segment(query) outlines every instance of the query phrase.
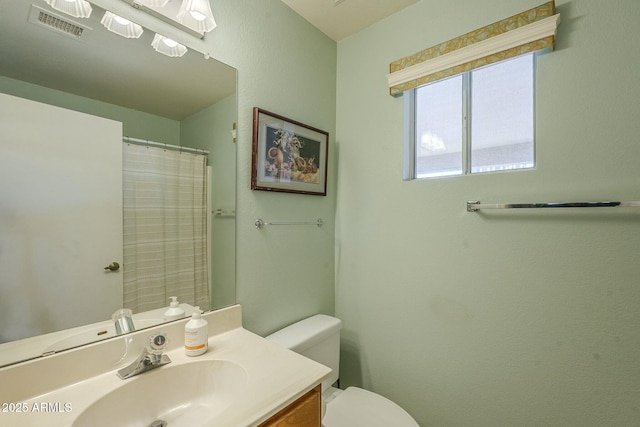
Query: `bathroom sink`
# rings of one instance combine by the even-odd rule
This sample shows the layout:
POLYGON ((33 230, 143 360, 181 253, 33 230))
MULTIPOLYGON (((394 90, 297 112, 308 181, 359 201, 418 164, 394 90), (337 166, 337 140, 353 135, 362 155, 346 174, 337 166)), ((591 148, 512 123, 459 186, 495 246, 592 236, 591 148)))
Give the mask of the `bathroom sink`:
POLYGON ((246 371, 235 363, 223 360, 204 360, 175 365, 170 364, 141 374, 133 378, 123 381, 122 385, 97 400, 80 413, 73 424, 74 427, 85 426, 97 427, 102 426, 148 426, 158 420, 162 420, 170 427, 188 426, 192 427, 209 424, 215 416, 221 413, 240 397, 247 381, 246 371))

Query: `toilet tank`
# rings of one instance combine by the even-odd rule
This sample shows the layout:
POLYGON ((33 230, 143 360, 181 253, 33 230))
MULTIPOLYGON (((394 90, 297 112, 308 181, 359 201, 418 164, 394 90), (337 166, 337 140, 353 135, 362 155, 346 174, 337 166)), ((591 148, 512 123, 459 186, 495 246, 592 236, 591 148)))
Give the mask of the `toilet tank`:
POLYGON ((328 367, 333 371, 329 379, 325 380, 322 384, 323 390, 326 389, 338 380, 339 374, 340 336, 341 323, 340 319, 326 315, 318 314, 295 323, 280 330, 266 337, 268 340, 272 341, 328 367))

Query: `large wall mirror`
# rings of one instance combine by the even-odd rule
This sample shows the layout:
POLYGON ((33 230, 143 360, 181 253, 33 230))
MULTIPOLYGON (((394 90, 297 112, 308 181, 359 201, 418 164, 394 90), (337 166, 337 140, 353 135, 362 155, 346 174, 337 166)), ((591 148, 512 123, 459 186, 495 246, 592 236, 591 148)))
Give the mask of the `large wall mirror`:
MULTIPOLYGON (((9 201, 20 196, 22 181, 35 181, 39 188, 55 188, 64 204, 67 194, 65 182, 53 184, 55 176, 83 183, 96 174, 96 166, 84 158, 76 158, 75 150, 60 147, 73 123, 61 124, 48 108, 121 124, 122 133, 117 143, 121 153, 129 143, 121 141, 127 137, 140 143, 147 141, 207 151, 208 172, 206 236, 208 304, 202 310, 216 309, 235 303, 235 215, 236 151, 234 130, 237 117, 236 83, 238 74, 235 69, 191 48, 181 57, 169 57, 156 52, 151 45, 155 32, 146 29, 139 39, 128 39, 107 31, 101 23, 105 0, 96 1, 90 18, 75 18, 53 9, 43 0, 3 0, 0 4, 0 96, 3 103, 0 120, 0 128, 13 126, 12 134, 3 133, 0 139, 0 158, 10 159, 20 150, 22 155, 42 157, 41 153, 29 153, 21 141, 30 137, 32 129, 43 127, 46 122, 55 122, 53 130, 40 129, 46 149, 56 154, 32 162, 10 174, 0 175, 0 366, 47 355, 110 337, 118 333, 113 320, 114 304, 93 290, 100 278, 109 277, 122 281, 124 267, 118 270, 105 268, 122 259, 108 258, 93 266, 97 276, 72 280, 77 288, 57 288, 62 268, 75 270, 79 259, 66 259, 42 271, 28 262, 28 258, 50 254, 64 254, 68 247, 57 248, 52 243, 38 247, 42 233, 66 233, 53 222, 28 222, 27 215, 18 215, 9 201), (14 125, 14 112, 32 104, 38 106, 24 125, 14 125), (79 298, 71 309, 62 307, 58 298, 65 300, 77 294, 79 298), (49 171, 44 177, 32 177, 32 170, 49 171), (59 152, 64 153, 64 162, 56 163, 59 152), (19 273, 6 272, 16 265, 19 273)), ((169 294, 160 296, 158 304, 145 306, 144 315, 133 310, 135 328, 140 329, 168 320, 162 316, 170 304, 169 294)), ((100 127, 89 124, 88 145, 102 137, 100 127)), ((31 207, 41 218, 54 217, 47 210, 44 203, 31 207)), ((88 232, 94 240, 92 245, 96 250, 103 246, 96 234, 88 232)), ((91 148, 89 157, 101 159, 100 150, 91 148)), ((215 37, 215 30, 204 37, 215 37)))

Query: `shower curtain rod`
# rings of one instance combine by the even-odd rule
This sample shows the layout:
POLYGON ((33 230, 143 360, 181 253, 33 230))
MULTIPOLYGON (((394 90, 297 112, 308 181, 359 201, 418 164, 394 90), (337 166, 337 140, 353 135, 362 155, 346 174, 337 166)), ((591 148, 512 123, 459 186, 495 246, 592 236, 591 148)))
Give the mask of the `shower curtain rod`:
POLYGON ((123 141, 131 143, 138 145, 144 145, 158 147, 176 151, 187 152, 198 154, 204 154, 208 155, 210 151, 200 149, 174 145, 158 142, 147 140, 123 136, 123 141))

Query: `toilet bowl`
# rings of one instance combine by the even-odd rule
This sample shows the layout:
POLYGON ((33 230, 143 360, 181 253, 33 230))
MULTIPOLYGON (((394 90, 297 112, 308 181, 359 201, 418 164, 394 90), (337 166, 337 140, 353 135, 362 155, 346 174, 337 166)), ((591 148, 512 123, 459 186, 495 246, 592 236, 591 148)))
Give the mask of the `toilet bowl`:
POLYGON ((337 318, 325 315, 316 315, 293 324, 266 337, 270 340, 331 368, 332 372, 331 376, 322 383, 323 414, 322 423, 323 427, 420 427, 417 423, 407 412, 394 402, 378 394, 356 387, 349 387, 342 391, 332 386, 339 379, 339 361, 341 321, 337 318))

